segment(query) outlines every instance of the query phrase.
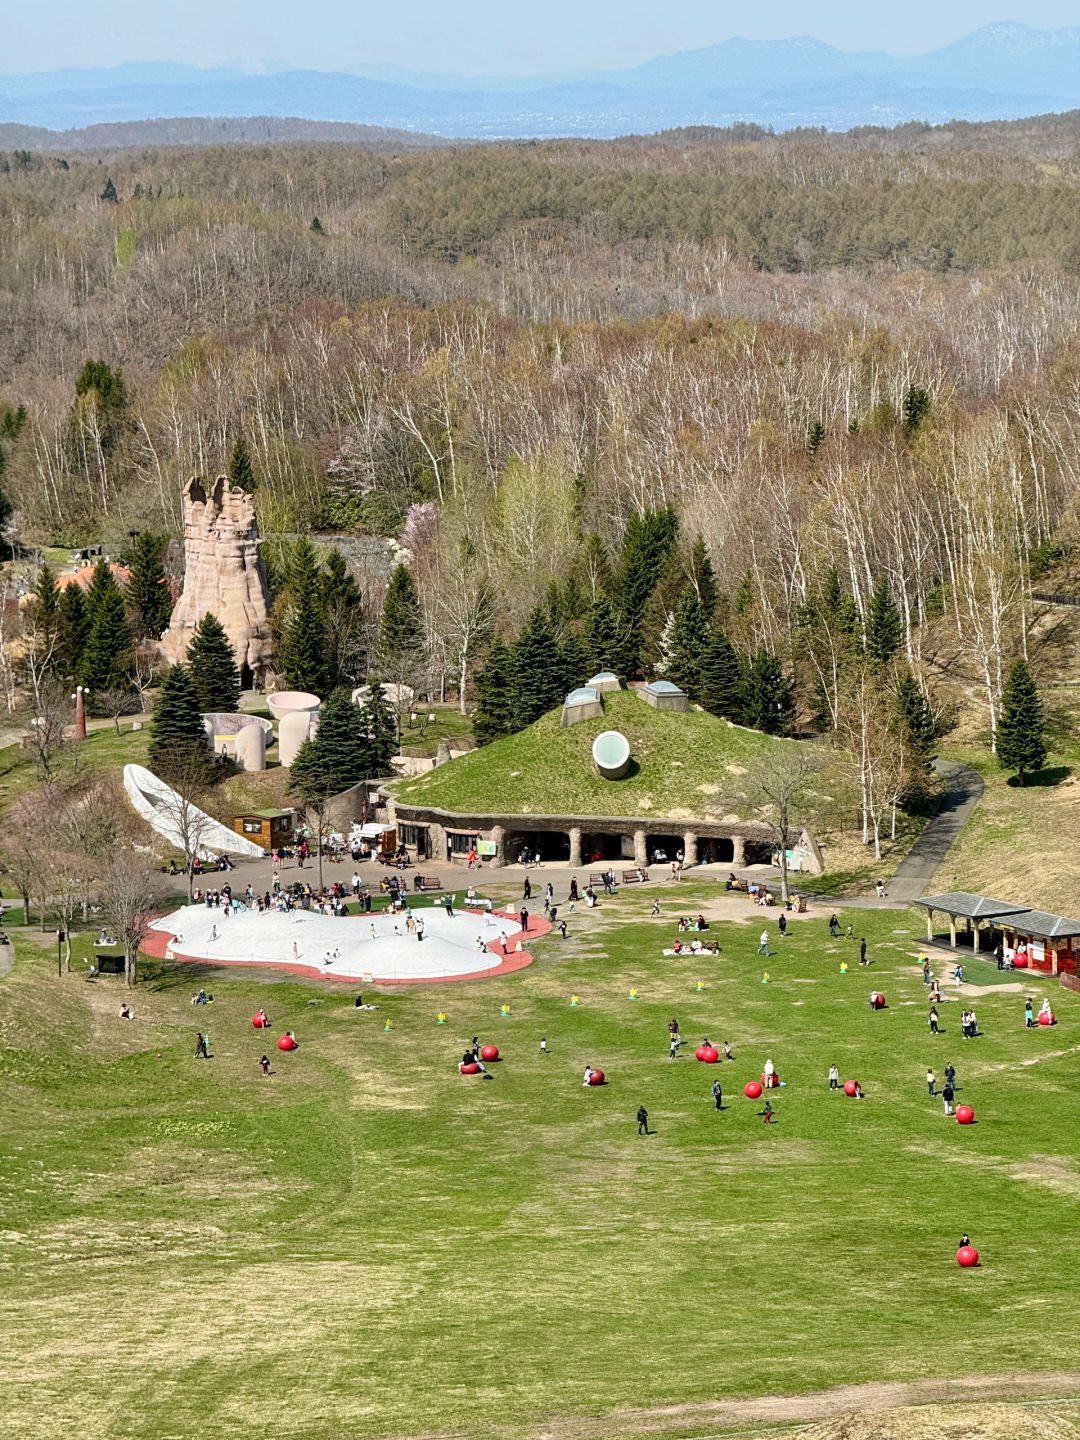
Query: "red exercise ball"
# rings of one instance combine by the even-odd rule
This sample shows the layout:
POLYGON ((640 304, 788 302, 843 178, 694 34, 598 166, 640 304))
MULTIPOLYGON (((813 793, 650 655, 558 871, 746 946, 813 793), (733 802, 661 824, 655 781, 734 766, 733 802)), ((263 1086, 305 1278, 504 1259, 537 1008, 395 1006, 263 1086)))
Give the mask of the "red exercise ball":
POLYGON ((598 1069, 594 1069, 590 1077, 589 1086, 599 1086, 605 1084, 605 1075, 603 1071, 598 1069))
POLYGON ((850 1097, 856 1096, 858 1087, 856 1080, 849 1080, 844 1083, 843 1089, 846 1095, 850 1097))
POLYGON ((763 1087, 758 1081, 750 1081, 744 1087, 744 1093, 746 1097, 755 1100, 761 1096, 763 1092, 763 1087))
POLYGON ((1041 1012, 1038 1017, 1038 1024, 1046 1026, 1056 1023, 1055 1018, 1052 1013, 1041 1012))
POLYGON ((498 1047, 493 1044, 486 1044, 481 1049, 480 1055, 482 1060, 487 1061, 495 1061, 499 1059, 500 1053, 498 1047))
POLYGON ((774 1071, 771 1076, 764 1073, 760 1077, 762 1085, 766 1088, 778 1088, 780 1084, 780 1079, 778 1073, 774 1071))
POLYGON ((297 1041, 290 1034, 286 1033, 279 1037, 277 1044, 277 1048, 282 1051, 294 1051, 297 1047, 297 1041))
POLYGON ((1013 964, 1014 968, 1024 969, 1028 967, 1028 956, 1026 955, 1015 954, 1013 958, 1013 964))
POLYGON ((970 1245, 966 1245, 959 1248, 956 1254, 957 1264, 963 1268, 971 1268, 979 1265, 979 1254, 976 1248, 970 1245))
POLYGON ((269 1022, 264 1016, 262 1012, 258 1012, 252 1016, 252 1025, 256 1028, 263 1028, 269 1024, 269 1022))
POLYGON ((715 1047, 710 1046, 702 1047, 697 1053, 697 1058, 704 1063, 709 1064, 717 1063, 719 1059, 719 1052, 715 1047))
POLYGON ((468 1064, 459 1064, 459 1072, 463 1075, 471 1075, 481 1073, 480 1065, 474 1061, 468 1064))
POLYGON ((695 1056, 698 1061, 702 1061, 704 1057, 704 1053, 707 1047, 701 1045, 696 1048, 695 1056))
POLYGON ((959 1105, 956 1110, 956 1119, 959 1124, 964 1125, 974 1124, 975 1116, 974 1108, 969 1105, 959 1105))
POLYGON ((874 996, 874 1009, 881 1009, 886 1007, 886 997, 880 992, 876 992, 874 996))

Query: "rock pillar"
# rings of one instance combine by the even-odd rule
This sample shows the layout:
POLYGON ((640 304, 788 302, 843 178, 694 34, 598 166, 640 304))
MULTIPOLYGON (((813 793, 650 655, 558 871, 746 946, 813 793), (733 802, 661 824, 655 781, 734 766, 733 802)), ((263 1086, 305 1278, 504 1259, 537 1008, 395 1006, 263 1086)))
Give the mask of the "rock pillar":
POLYGON ((582 852, 581 848, 582 834, 580 827, 571 827, 568 833, 570 851, 568 863, 571 868, 579 868, 582 863, 582 852))
POLYGON ((646 868, 648 864, 647 835, 644 830, 635 830, 634 835, 634 865, 639 868, 646 868))
POLYGON ((496 825, 491 832, 491 838, 496 847, 495 854, 488 863, 493 868, 503 868, 505 864, 505 850, 506 832, 504 827, 496 825))
POLYGON ((698 865, 698 838, 696 832, 687 830, 684 835, 683 845, 684 855, 683 863, 685 869, 698 865))
POLYGON ((745 855, 745 839, 741 836, 734 836, 732 841, 733 845, 733 858, 732 862, 735 867, 744 867, 746 862, 745 855))

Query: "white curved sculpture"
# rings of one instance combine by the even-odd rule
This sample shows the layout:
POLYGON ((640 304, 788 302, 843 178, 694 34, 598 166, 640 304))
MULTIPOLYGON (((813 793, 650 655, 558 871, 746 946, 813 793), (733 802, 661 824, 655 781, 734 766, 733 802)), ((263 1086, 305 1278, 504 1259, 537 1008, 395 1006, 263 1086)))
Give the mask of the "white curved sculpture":
POLYGON ((279 759, 282 766, 290 768, 303 742, 313 736, 317 728, 318 711, 294 711, 285 714, 279 725, 279 759))
MULTIPOLYGON (((124 788, 133 807, 160 836, 178 849, 184 849, 181 821, 185 802, 164 781, 142 766, 128 763, 123 770, 124 788)), ((266 853, 263 847, 243 837, 194 806, 187 806, 186 829, 190 838, 198 840, 197 853, 201 859, 210 860, 223 851, 254 858, 263 858, 266 853)))
POLYGON ((288 715, 299 713, 311 713, 317 711, 321 703, 320 698, 308 692, 296 691, 271 692, 267 697, 267 704, 272 716, 280 722, 288 715))
POLYGON ((261 725, 252 723, 243 728, 234 736, 234 750, 236 761, 245 772, 258 772, 266 770, 266 754, 267 732, 261 725))

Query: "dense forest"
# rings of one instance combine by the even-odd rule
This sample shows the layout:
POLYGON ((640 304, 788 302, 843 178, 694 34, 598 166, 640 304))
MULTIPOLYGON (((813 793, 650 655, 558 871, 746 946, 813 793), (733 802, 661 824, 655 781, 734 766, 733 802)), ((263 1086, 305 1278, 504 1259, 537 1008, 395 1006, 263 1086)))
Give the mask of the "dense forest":
MULTIPOLYGON (((63 157, 18 150, 0 163, 0 453, 14 542, 118 542, 131 528, 178 534, 180 485, 190 474, 220 472, 243 438, 264 535, 328 532, 382 537, 415 581, 428 663, 466 686, 494 640, 513 641, 537 617, 595 652, 596 600, 610 600, 634 665, 669 663, 672 628, 704 555, 716 593, 710 615, 747 669, 773 658, 791 682, 797 723, 840 728, 852 689, 851 653, 865 653, 874 603, 896 606, 898 655, 927 690, 945 673, 969 685, 993 735, 1008 667, 1020 655, 1040 663, 1040 576, 1069 567, 1080 488, 1080 117, 1008 124, 776 136, 754 129, 680 132, 621 141, 454 148, 395 155, 331 145, 129 151, 63 157), (627 543, 659 517, 669 539, 642 595, 627 569, 627 543)), ((360 577, 371 614, 381 611, 385 577, 360 577)))

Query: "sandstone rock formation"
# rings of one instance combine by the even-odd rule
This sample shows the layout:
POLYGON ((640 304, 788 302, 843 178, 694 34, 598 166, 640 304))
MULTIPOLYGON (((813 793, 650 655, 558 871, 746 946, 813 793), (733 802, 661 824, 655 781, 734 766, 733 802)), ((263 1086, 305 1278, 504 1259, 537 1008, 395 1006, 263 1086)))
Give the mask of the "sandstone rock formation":
POLYGON ((184 587, 160 646, 171 663, 184 660, 196 625, 205 614, 211 611, 221 623, 235 651, 244 686, 262 686, 271 657, 267 583, 258 551, 258 538, 253 501, 247 493, 230 487, 227 477, 221 475, 208 490, 200 478, 192 478, 184 488, 184 536, 185 558, 184 587))

